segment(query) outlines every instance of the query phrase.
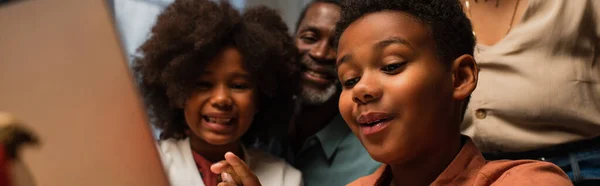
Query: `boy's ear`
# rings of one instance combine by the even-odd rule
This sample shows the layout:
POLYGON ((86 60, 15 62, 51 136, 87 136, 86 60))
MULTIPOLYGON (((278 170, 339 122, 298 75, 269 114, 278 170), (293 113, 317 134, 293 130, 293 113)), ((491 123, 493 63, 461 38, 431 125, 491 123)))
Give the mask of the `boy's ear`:
POLYGON ((466 98, 473 92, 477 85, 479 68, 472 55, 465 54, 453 60, 452 67, 452 77, 454 90, 453 97, 458 100, 462 100, 466 98))

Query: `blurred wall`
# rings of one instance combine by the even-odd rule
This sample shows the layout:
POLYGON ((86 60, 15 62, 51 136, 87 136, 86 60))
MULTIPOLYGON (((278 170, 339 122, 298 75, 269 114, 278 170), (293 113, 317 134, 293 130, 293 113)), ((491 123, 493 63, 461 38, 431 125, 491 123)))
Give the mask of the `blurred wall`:
POLYGON ((258 5, 266 5, 279 11, 283 19, 287 24, 290 30, 291 34, 295 28, 295 25, 299 15, 303 7, 312 0, 246 0, 246 7, 250 7, 258 5))
MULTIPOLYGON (((115 23, 119 31, 124 50, 130 60, 135 54, 136 49, 148 38, 150 30, 154 24, 157 17, 164 8, 175 0, 108 0, 109 4, 114 12, 115 18, 115 23)), ((265 5, 279 11, 283 19, 288 25, 291 35, 295 28, 295 24, 302 9, 310 0, 228 0, 235 7, 242 10, 246 7, 252 7, 260 5, 265 5)))

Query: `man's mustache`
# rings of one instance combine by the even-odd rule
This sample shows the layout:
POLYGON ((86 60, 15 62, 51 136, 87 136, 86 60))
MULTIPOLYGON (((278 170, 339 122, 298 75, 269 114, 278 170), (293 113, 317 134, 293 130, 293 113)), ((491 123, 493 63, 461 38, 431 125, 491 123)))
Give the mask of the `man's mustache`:
POLYGON ((303 68, 307 69, 311 69, 312 66, 319 66, 319 72, 321 73, 325 73, 329 75, 335 76, 337 74, 335 70, 335 68, 333 64, 333 60, 331 60, 331 63, 327 63, 323 62, 326 64, 316 62, 308 57, 306 57, 301 60, 302 66, 303 68))

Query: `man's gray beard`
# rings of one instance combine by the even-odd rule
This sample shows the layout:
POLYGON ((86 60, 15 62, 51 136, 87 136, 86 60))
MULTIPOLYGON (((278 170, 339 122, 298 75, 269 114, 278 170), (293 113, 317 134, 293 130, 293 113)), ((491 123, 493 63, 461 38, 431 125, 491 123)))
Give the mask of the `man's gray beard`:
POLYGON ((318 105, 323 104, 330 99, 336 94, 337 89, 335 84, 330 85, 330 86, 323 90, 324 89, 319 89, 315 87, 309 86, 304 86, 302 89, 301 93, 301 97, 303 104, 310 105, 318 105))

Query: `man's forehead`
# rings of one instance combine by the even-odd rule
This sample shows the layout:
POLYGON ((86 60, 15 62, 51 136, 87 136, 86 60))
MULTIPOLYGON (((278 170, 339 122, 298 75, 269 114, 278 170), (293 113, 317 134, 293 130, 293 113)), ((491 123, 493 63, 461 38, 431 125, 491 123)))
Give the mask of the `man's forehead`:
POLYGON ((303 20, 302 21, 300 26, 302 27, 305 26, 322 27, 328 29, 333 29, 333 28, 340 17, 340 7, 334 4, 321 2, 315 2, 308 8, 303 20))

